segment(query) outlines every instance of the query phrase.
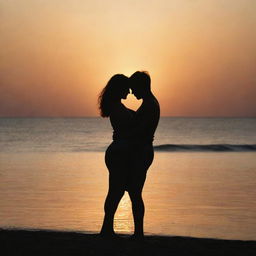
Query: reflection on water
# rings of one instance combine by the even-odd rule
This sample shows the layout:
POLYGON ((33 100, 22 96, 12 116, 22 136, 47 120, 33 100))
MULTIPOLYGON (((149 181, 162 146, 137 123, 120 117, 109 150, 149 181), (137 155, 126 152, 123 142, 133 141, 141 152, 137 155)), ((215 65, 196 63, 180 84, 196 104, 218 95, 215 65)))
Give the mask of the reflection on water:
POLYGON ((115 231, 121 233, 132 233, 133 231, 133 223, 131 205, 131 201, 130 201, 128 193, 126 192, 119 205, 117 212, 115 216, 115 224, 114 222, 115 231))
MULTIPOLYGON (((234 239, 256 239, 256 193, 255 189, 256 181, 256 162, 255 153, 224 153, 220 154, 210 153, 157 153, 153 164, 149 171, 143 195, 146 207, 145 220, 145 229, 146 233, 193 236, 202 237, 214 237, 234 239)), ((41 153, 33 154, 1 154, 0 159, 0 227, 19 227, 42 228, 99 232, 103 216, 103 205, 107 190, 108 173, 104 163, 104 153, 56 153, 49 154, 41 153)), ((133 229, 133 223, 131 206, 129 198, 126 192, 119 206, 115 219, 115 228, 117 232, 132 233, 133 229)))

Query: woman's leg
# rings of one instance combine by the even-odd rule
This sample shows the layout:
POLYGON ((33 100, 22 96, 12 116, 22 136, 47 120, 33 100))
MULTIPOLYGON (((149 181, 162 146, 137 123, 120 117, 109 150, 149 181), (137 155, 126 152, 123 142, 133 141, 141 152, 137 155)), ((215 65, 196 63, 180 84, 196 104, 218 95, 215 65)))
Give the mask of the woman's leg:
POLYGON ((105 214, 100 234, 108 236, 114 235, 114 230, 113 225, 115 212, 116 212, 118 205, 124 193, 124 187, 121 180, 116 177, 115 176, 110 174, 109 177, 109 190, 105 201, 104 208, 105 214))
POLYGON ((107 167, 109 171, 109 187, 107 196, 105 201, 104 208, 105 214, 101 231, 101 235, 114 235, 114 230, 113 226, 114 222, 114 216, 117 209, 119 203, 124 193, 125 189, 125 183, 123 175, 123 171, 124 167, 123 168, 124 160, 123 162, 124 155, 120 149, 118 148, 118 144, 112 143, 108 148, 105 155, 105 162, 107 167))

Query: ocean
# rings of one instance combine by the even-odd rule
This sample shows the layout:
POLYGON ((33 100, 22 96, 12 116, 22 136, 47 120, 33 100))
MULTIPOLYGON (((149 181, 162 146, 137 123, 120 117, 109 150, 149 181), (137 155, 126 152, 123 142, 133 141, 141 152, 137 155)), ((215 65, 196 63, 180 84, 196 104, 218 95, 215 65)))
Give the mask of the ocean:
MULTIPOLYGON (((152 234, 223 238, 228 239, 256 240, 256 118, 185 118, 161 117, 154 141, 155 153, 154 161, 149 170, 143 194, 146 208, 145 219, 145 234, 152 234)), ((112 139, 112 130, 108 119, 90 117, 86 118, 0 118, 0 228, 11 228, 71 230, 86 232, 99 232, 103 216, 103 205, 108 185, 108 174, 104 161, 104 152, 112 139)), ((115 231, 122 233, 133 233, 133 222, 129 197, 125 194, 119 206, 115 219, 115 231)))

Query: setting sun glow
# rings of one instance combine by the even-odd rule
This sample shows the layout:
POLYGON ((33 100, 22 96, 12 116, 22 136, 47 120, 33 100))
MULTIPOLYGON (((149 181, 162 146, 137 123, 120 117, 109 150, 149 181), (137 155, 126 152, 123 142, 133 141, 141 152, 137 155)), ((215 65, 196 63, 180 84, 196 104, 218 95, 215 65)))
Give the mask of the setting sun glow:
MULTIPOLYGON (((145 70, 150 73, 152 80, 152 89, 161 104, 161 115, 166 116, 256 116, 256 84, 255 78, 256 62, 256 28, 256 2, 252 0, 228 0, 224 1, 204 0, 193 1, 189 0, 114 1, 84 0, 6 1, 0 0, 1 20, 0 31, 1 35, 0 44, 1 49, 0 70, 1 74, 0 89, 0 116, 98 116, 97 96, 113 74, 122 73, 128 76, 138 70, 145 70)), ((127 104, 136 109, 139 104, 130 94, 127 104)))

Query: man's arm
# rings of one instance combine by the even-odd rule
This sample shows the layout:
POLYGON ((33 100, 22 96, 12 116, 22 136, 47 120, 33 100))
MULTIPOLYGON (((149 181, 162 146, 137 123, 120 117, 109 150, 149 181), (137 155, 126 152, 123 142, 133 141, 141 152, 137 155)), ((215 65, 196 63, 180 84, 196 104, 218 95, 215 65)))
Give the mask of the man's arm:
POLYGON ((148 129, 154 129, 154 120, 157 119, 158 121, 159 115, 158 110, 156 106, 149 104, 148 104, 144 106, 143 112, 135 114, 135 115, 131 131, 130 132, 130 137, 135 137, 140 138, 138 137, 143 136, 148 129))

